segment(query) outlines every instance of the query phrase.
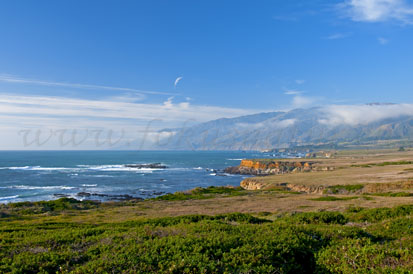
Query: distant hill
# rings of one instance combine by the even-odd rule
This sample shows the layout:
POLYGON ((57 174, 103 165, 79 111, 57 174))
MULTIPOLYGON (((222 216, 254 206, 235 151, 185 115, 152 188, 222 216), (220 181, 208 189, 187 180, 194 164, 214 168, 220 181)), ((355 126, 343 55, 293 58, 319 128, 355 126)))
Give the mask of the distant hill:
POLYGON ((162 141, 158 148, 167 149, 224 150, 261 150, 275 148, 284 148, 313 145, 357 146, 368 145, 384 146, 388 144, 398 145, 408 143, 413 139, 413 105, 401 104, 373 104, 350 106, 333 106, 304 109, 295 109, 290 111, 263 113, 228 119, 224 118, 203 123, 186 128, 176 129, 166 129, 161 132, 169 133, 170 137, 162 141))

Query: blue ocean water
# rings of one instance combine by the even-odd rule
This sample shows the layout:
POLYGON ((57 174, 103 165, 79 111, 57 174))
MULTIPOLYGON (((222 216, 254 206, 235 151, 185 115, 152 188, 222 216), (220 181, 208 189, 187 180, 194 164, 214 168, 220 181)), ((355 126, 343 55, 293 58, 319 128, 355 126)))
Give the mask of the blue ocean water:
POLYGON ((178 151, 0 151, 0 203, 23 201, 51 200, 60 197, 71 197, 79 199, 110 200, 125 195, 144 198, 156 196, 162 193, 170 193, 199 187, 232 185, 238 186, 243 177, 236 175, 217 173, 210 170, 221 170, 226 167, 238 165, 241 159, 265 157, 269 155, 253 152, 212 152, 178 151), (151 163, 160 163, 169 167, 165 169, 151 168, 126 168, 124 164, 149 164, 151 163), (94 194, 89 197, 85 196, 82 192, 94 194))

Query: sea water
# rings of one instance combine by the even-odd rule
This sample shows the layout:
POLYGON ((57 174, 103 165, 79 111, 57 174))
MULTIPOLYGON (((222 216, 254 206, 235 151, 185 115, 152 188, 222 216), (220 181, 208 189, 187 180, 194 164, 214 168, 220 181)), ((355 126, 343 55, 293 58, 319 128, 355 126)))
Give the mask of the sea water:
POLYGON ((212 152, 182 151, 0 151, 0 203, 27 201, 49 200, 61 197, 70 197, 78 199, 109 200, 123 199, 125 195, 141 198, 155 197, 161 194, 187 190, 197 187, 220 186, 238 186, 245 176, 225 174, 221 171, 226 167, 239 165, 241 159, 252 158, 262 158, 270 156, 257 152, 212 152), (150 164, 153 163, 160 163, 168 168, 138 168, 124 167, 129 164, 150 164))

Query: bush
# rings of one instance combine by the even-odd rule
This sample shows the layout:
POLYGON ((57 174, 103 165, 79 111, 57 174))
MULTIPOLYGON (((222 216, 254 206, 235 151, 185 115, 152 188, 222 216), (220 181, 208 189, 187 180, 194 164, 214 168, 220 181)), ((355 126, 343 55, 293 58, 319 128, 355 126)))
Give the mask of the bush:
MULTIPOLYGON (((136 220, 116 223, 90 224, 73 220, 68 221, 67 216, 56 216, 52 218, 39 215, 33 217, 33 221, 26 220, 0 221, 0 273, 213 273, 409 273, 413 268, 413 255, 411 251, 413 244, 413 220, 411 216, 413 204, 394 208, 366 209, 358 208, 347 213, 329 212, 298 213, 291 216, 284 216, 272 222, 246 214, 238 213, 224 214, 212 216, 196 215, 136 220), (374 224, 365 225, 364 220, 368 220, 374 224)), ((65 209, 68 203, 78 204, 72 200, 63 202, 65 209)))
POLYGON ((360 184, 357 184, 353 185, 339 185, 329 186, 328 189, 326 189, 325 193, 338 194, 338 193, 347 192, 355 192, 360 190, 364 188, 364 185, 360 184))
POLYGON ((85 201, 81 201, 71 198, 60 198, 60 199, 48 201, 28 202, 23 202, 11 203, 3 206, 3 208, 12 212, 18 215, 36 214, 48 212, 57 212, 67 210, 84 210, 89 209, 96 208, 100 206, 100 202, 87 200, 85 201))
POLYGON ((173 201, 179 200, 202 199, 208 199, 216 197, 217 195, 234 196, 238 196, 247 194, 247 191, 240 187, 219 187, 212 186, 205 188, 196 188, 192 190, 185 193, 183 192, 178 192, 166 194, 152 199, 153 200, 160 200, 173 201))
POLYGON ((360 198, 356 196, 346 197, 342 197, 328 196, 324 196, 322 197, 311 199, 309 200, 318 201, 341 201, 348 200, 356 199, 360 198))
POLYGON ((300 213, 293 216, 294 220, 296 223, 305 224, 340 224, 342 225, 347 223, 349 219, 342 214, 337 212, 319 212, 317 213, 300 213))
POLYGON ((393 208, 383 208, 369 209, 365 209, 361 211, 349 216, 352 221, 360 222, 361 221, 376 222, 388 219, 400 217, 404 216, 408 216, 413 214, 413 205, 403 205, 405 206, 400 206, 393 208))

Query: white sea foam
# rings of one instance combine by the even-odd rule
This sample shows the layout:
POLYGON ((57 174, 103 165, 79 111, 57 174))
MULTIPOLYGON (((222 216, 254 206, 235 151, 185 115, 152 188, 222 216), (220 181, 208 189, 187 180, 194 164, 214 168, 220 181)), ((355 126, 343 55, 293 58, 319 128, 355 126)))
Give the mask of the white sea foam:
POLYGON ((192 169, 196 170, 202 170, 204 168, 200 167, 196 167, 192 169))
POLYGON ((151 173, 154 171, 161 170, 163 169, 149 168, 141 168, 127 167, 124 165, 78 165, 78 167, 81 167, 89 170, 102 171, 114 171, 112 172, 124 171, 140 173, 151 173))
POLYGON ((227 159, 225 160, 236 161, 241 161, 246 159, 227 159))
POLYGON ((190 168, 169 168, 167 169, 163 169, 163 170, 178 171, 188 171, 192 169, 190 168))
POLYGON ((96 184, 83 184, 80 186, 87 187, 95 187, 98 185, 96 184))
POLYGON ((23 167, 2 167, 2 169, 19 170, 26 170, 30 168, 29 166, 25 166, 23 167))
MULTIPOLYGON (((157 168, 141 168, 127 167, 124 165, 79 165, 75 168, 69 167, 50 167, 32 166, 10 167, 0 167, 0 169, 16 170, 33 171, 56 171, 79 172, 83 172, 91 170, 94 171, 110 171, 115 172, 124 171, 140 173, 151 173, 158 170, 164 170, 157 168)), ((75 173, 71 175, 76 176, 75 173)))
POLYGON ((19 195, 16 195, 12 196, 0 197, 0 199, 1 201, 6 200, 10 200, 15 199, 19 197, 19 195))
POLYGON ((32 166, 24 166, 22 167, 1 167, 0 169, 18 170, 37 171, 79 171, 79 168, 75 168, 59 167, 50 167, 32 166))
POLYGON ((28 190, 45 189, 57 189, 66 190, 75 189, 75 187, 65 186, 36 186, 18 185, 14 185, 10 186, 0 187, 0 189, 15 189, 28 190))
POLYGON ((111 178, 116 176, 106 175, 85 175, 86 177, 101 178, 111 178))

